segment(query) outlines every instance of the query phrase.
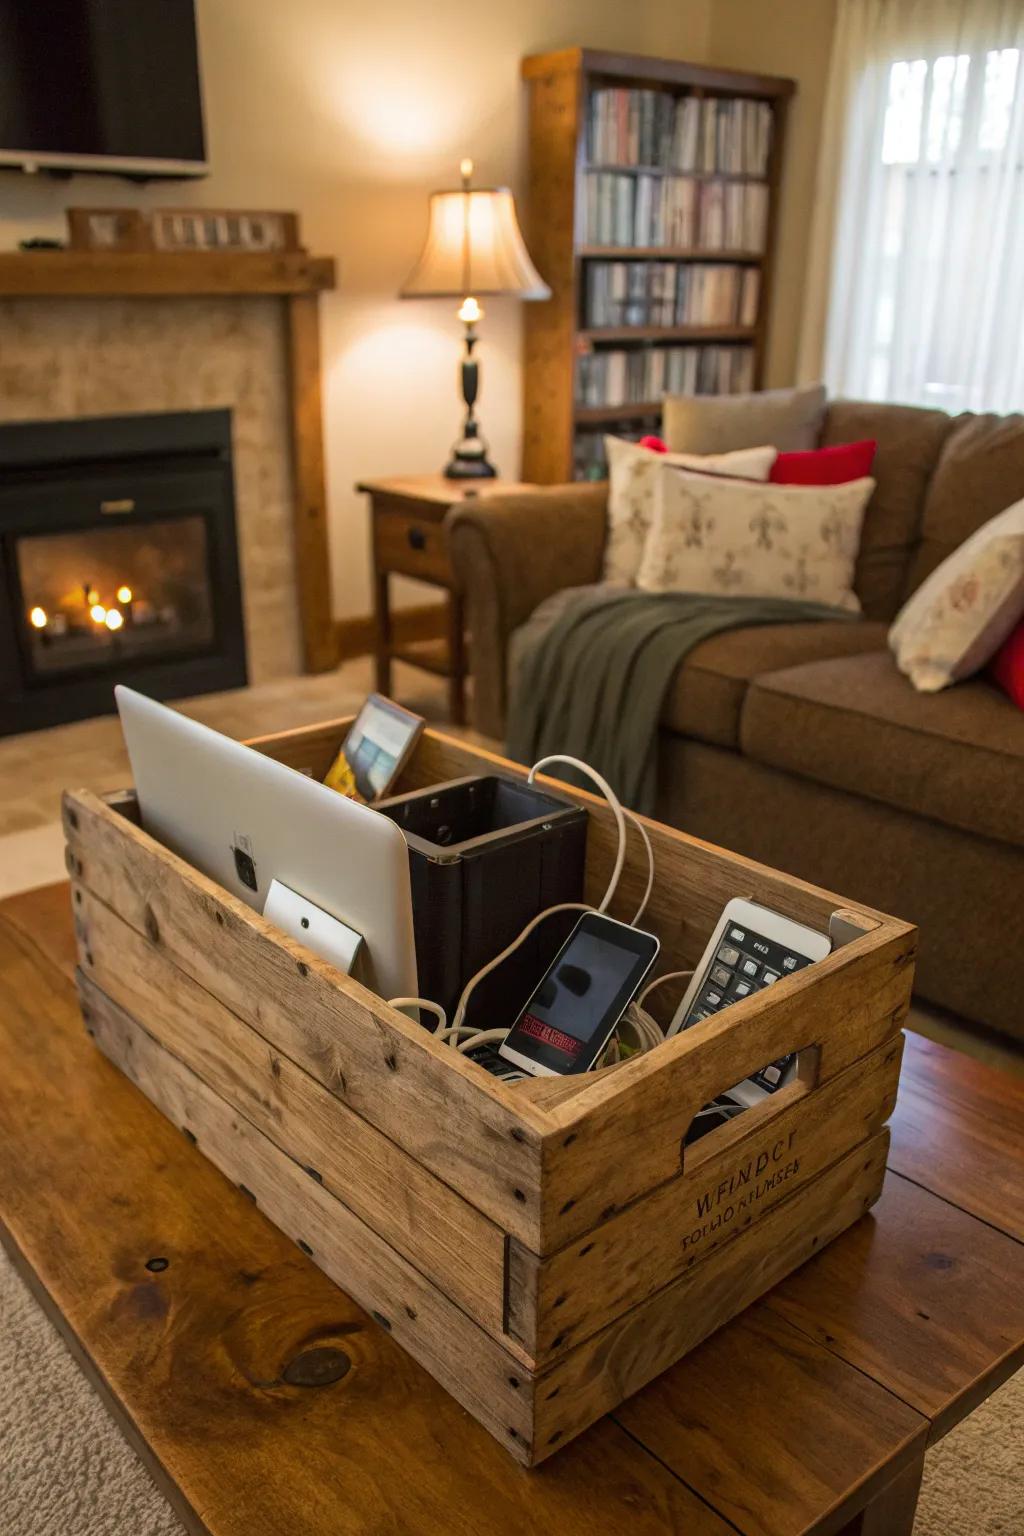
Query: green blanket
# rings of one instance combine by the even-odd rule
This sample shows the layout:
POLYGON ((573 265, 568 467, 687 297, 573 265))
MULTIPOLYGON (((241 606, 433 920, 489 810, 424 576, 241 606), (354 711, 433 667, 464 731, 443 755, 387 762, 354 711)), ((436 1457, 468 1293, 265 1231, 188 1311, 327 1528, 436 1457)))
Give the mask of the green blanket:
MULTIPOLYGON (((719 632, 749 626, 858 617, 834 608, 803 601, 674 593, 649 594, 629 588, 580 588, 549 628, 532 638, 527 630, 513 687, 508 722, 508 756, 528 764, 557 751, 581 758, 604 775, 625 804, 650 814, 655 804, 657 728, 667 689, 682 660, 698 643, 719 632)), ((557 776, 592 785, 559 768, 557 776)))

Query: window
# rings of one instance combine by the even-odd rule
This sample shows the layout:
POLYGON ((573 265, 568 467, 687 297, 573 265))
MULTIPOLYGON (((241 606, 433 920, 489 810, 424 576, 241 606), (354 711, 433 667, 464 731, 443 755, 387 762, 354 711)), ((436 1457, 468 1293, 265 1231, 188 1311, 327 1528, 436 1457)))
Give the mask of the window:
MULTIPOLYGON (((892 0, 883 8, 889 32, 874 42, 861 0, 842 0, 828 109, 839 118, 832 168, 834 208, 828 213, 824 337, 817 333, 821 370, 832 393, 960 410, 1006 411, 1024 408, 1024 10, 1009 47, 999 17, 988 27, 989 0, 965 0, 959 25, 931 49, 920 35, 921 7, 907 6, 917 45, 897 56, 902 3, 892 0)), ((949 17, 949 5, 934 8, 949 17)))

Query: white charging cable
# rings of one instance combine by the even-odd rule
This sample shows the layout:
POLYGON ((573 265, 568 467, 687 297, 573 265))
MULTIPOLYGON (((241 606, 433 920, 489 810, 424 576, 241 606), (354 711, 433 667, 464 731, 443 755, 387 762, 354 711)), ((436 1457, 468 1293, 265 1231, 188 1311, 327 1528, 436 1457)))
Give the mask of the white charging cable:
POLYGON ((648 984, 640 994, 637 1000, 638 1005, 642 1006, 649 994, 664 983, 674 979, 691 979, 693 975, 693 970, 681 970, 663 974, 648 984))
POLYGON ((603 898, 596 910, 604 914, 614 896, 624 864, 627 837, 623 807, 614 791, 601 774, 580 759, 563 754, 551 754, 537 761, 529 771, 527 783, 532 786, 538 773, 544 768, 555 763, 573 767, 590 778, 597 786, 607 802, 615 820, 618 836, 616 856, 611 877, 603 898))
POLYGON ((440 1005, 428 999, 417 997, 396 997, 388 1000, 389 1006, 402 1010, 409 1008, 414 1008, 432 1013, 438 1020, 442 1030, 447 1026, 447 1018, 444 1008, 440 1005))

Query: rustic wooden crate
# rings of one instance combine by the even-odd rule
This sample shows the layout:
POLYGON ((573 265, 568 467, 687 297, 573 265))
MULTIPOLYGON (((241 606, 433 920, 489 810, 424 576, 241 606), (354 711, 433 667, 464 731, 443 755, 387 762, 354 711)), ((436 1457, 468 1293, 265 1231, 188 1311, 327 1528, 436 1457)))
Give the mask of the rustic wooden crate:
MULTIPOLYGON (((860 935, 828 957, 643 1056, 585 1077, 506 1084, 492 1077, 283 933, 140 830, 132 793, 105 799, 83 791, 65 796, 64 821, 79 947, 82 1012, 99 1046, 194 1142, 525 1465, 538 1463, 693 1347, 861 1216, 880 1194, 913 973, 914 928, 649 821, 657 862, 656 887, 645 923, 660 935, 664 970, 694 964, 727 898, 742 894, 822 929, 840 905, 860 935), (695 1112, 717 1093, 794 1048, 801 1051, 801 1079, 683 1151, 683 1138, 695 1112)), ((523 771, 462 743, 428 731, 402 779, 409 789, 483 770, 523 771)), ((346 728, 345 720, 258 740, 258 750, 320 776, 346 728)), ((602 802, 580 793, 589 810, 587 893, 603 891, 615 848, 614 822, 602 802)), ((634 911, 647 872, 633 849, 614 910, 634 911)))

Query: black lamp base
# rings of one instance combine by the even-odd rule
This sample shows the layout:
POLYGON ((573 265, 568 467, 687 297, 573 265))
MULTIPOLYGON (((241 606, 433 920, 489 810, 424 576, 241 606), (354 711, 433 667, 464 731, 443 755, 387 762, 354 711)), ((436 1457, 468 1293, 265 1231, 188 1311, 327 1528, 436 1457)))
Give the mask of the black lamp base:
POLYGON ((487 446, 479 431, 474 409, 479 390, 479 366, 472 353, 477 339, 473 323, 467 323, 465 336, 466 352, 459 371, 466 414, 460 439, 453 446, 451 457, 444 470, 444 477, 454 480, 496 479, 498 471, 488 457, 487 446))
POLYGON ((498 471, 488 458, 485 446, 479 438, 471 445, 463 441, 453 448, 452 455, 443 472, 446 479, 457 480, 493 479, 497 477, 498 471))

